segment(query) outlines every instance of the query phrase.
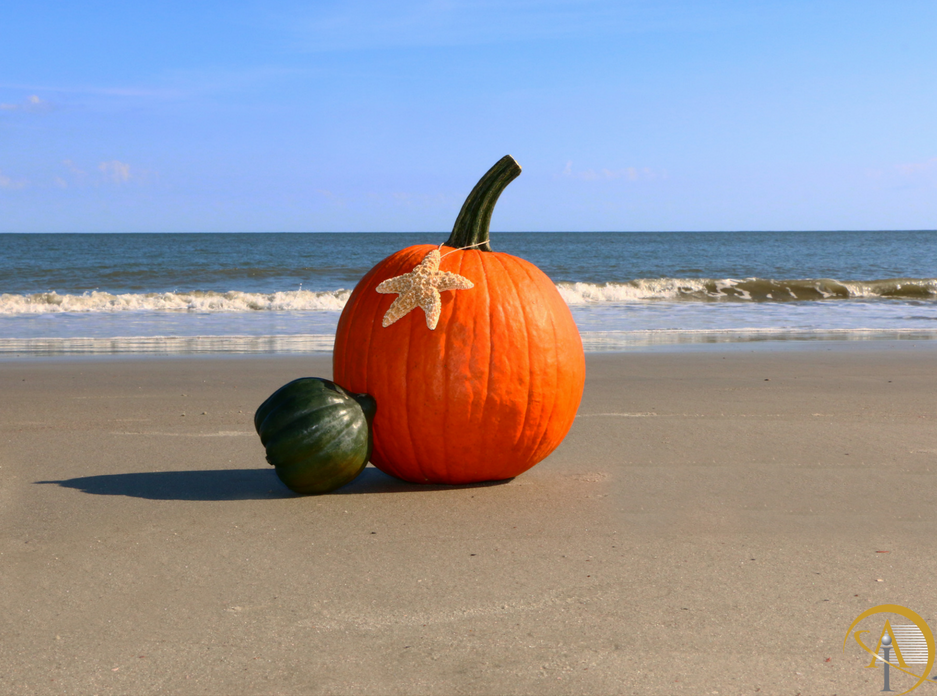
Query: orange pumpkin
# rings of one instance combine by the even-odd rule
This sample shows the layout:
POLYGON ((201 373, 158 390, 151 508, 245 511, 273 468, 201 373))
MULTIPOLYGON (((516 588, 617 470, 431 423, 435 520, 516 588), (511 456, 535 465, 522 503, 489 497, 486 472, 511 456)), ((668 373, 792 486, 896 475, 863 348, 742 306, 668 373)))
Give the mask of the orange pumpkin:
POLYGON ((551 280, 533 264, 511 255, 491 251, 488 242, 490 216, 500 193, 520 172, 520 166, 507 155, 480 180, 466 201, 442 251, 440 269, 469 279, 474 287, 440 293, 441 307, 435 329, 428 328, 428 317, 418 306, 387 327, 381 324, 396 297, 376 291, 383 281, 410 273, 436 246, 419 245, 406 248, 381 261, 357 284, 339 320, 333 355, 333 380, 352 392, 371 394, 378 404, 371 461, 385 473, 411 482, 460 484, 512 478, 551 454, 570 429, 584 390, 585 362, 581 340, 570 311, 551 280))

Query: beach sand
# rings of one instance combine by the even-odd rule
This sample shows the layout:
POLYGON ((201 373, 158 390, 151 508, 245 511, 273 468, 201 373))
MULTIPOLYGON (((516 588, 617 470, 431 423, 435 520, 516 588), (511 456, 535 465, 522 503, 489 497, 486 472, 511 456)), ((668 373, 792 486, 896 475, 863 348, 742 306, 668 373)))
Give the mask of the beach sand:
MULTIPOLYGON (((570 435, 551 457, 510 483, 461 488, 405 485, 369 467, 354 483, 331 495, 301 498, 287 492, 268 465, 252 424, 253 411, 274 389, 299 376, 331 376, 329 356, 51 359, 24 358, 0 362, 0 693, 7 694, 318 694, 873 694, 882 688, 882 669, 871 669, 846 631, 860 612, 879 604, 907 605, 937 629, 937 351, 930 344, 851 347, 818 341, 805 349, 775 350, 768 348, 589 355, 585 397, 570 435)), ((893 671, 892 685, 907 689, 912 681, 893 671)))

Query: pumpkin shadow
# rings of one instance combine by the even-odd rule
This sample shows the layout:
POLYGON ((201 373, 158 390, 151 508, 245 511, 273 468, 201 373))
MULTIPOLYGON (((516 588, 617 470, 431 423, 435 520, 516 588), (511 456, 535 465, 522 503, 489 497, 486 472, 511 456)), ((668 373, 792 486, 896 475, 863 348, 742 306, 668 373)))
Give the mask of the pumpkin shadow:
POLYGON ((508 479, 469 484, 456 485, 440 484, 421 484, 408 482, 389 475, 374 467, 369 465, 353 481, 327 495, 343 495, 393 493, 400 492, 423 493, 439 491, 445 491, 496 486, 508 483, 514 479, 508 479))
MULTIPOLYGON (((134 497, 151 500, 206 501, 265 500, 303 497, 288 490, 279 480, 272 467, 264 469, 230 469, 127 473, 90 476, 58 481, 37 481, 33 483, 45 485, 52 484, 94 495, 134 497)), ((353 481, 328 495, 346 495, 403 492, 426 492, 491 486, 505 483, 510 480, 460 486, 409 483, 390 476, 373 467, 368 467, 353 481)))

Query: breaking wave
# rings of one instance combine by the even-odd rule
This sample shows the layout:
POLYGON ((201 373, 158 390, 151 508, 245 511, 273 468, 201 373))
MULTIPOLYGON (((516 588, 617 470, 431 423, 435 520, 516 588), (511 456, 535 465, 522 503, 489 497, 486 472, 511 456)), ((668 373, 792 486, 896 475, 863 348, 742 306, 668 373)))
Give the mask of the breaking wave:
POLYGON ((623 303, 653 300, 687 301, 732 301, 771 302, 858 299, 937 299, 937 279, 902 278, 867 281, 841 281, 830 279, 781 280, 754 278, 739 279, 671 278, 635 279, 624 283, 593 284, 589 283, 560 283, 557 288, 568 305, 578 305, 604 303, 623 303))
MULTIPOLYGON (((937 300, 937 279, 902 278, 867 281, 841 281, 828 279, 778 280, 756 278, 734 279, 673 278, 635 279, 624 283, 558 283, 557 288, 569 306, 633 303, 658 300, 671 301, 704 301, 777 302, 864 299, 892 299, 937 300)), ((319 291, 302 290, 268 293, 231 291, 222 293, 209 291, 114 294, 98 291, 75 294, 41 293, 0 295, 0 315, 67 313, 113 313, 129 311, 177 311, 207 313, 223 313, 305 311, 341 311, 351 294, 349 290, 319 291)))

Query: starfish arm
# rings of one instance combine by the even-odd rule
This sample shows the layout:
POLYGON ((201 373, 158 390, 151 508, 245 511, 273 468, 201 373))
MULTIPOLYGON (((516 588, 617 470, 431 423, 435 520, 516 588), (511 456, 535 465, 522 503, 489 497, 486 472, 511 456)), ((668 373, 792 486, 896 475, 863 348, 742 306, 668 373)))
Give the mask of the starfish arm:
POLYGON ((470 289, 475 286, 469 279, 452 272, 439 272, 435 286, 440 291, 463 289, 470 289))
POLYGON ((433 271, 437 271, 441 260, 441 256, 439 250, 432 250, 426 254, 426 255, 417 267, 422 267, 433 271))
POLYGON ((412 286, 412 275, 410 273, 385 280, 376 287, 376 291, 383 294, 398 293, 404 293, 412 286))
POLYGON ((384 315, 382 322, 382 326, 386 328, 407 314, 418 305, 419 295, 414 292, 408 292, 397 297, 384 315))
POLYGON ((441 311, 441 296, 434 286, 427 295, 420 299, 420 305, 424 311, 426 318, 427 327, 431 330, 435 329, 439 320, 441 311))

